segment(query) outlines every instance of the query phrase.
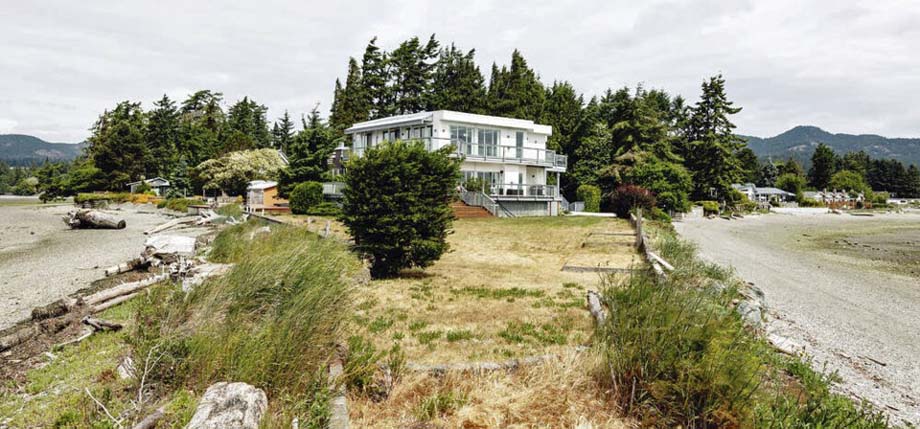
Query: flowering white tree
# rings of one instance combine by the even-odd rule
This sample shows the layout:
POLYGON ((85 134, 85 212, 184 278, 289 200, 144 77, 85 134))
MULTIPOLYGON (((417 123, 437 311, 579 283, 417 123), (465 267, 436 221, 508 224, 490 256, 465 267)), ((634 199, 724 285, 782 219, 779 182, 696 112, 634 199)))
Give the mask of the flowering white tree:
POLYGON ((240 195, 244 193, 249 182, 255 180, 277 180, 280 173, 287 165, 275 149, 260 149, 253 150, 231 152, 219 158, 207 160, 198 165, 196 169, 198 176, 204 183, 205 189, 221 189, 230 195, 240 195))

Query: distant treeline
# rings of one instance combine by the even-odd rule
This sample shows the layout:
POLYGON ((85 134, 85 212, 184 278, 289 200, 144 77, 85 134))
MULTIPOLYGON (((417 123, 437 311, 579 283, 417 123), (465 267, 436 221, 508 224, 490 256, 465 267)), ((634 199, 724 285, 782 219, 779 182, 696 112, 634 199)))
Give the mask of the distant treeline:
MULTIPOLYGON (((72 163, 51 167, 56 183, 39 182, 38 189, 60 195, 101 189, 122 190, 128 182, 158 176, 170 179, 176 192, 196 191, 210 183, 195 170, 203 162, 233 152, 264 148, 282 149, 291 163, 279 176, 285 192, 301 181, 325 179, 327 157, 338 143, 345 143, 343 129, 359 121, 418 111, 444 109, 534 120, 554 127, 547 147, 569 156, 568 174, 563 175, 561 186, 566 196, 573 200, 579 185, 597 186, 607 196, 622 184, 636 184, 655 192, 660 208, 685 211, 691 199, 724 199, 733 183, 758 179, 763 169, 753 152, 735 134, 731 116, 741 110, 729 101, 722 75, 704 80, 699 101, 690 106, 682 96, 643 87, 610 89, 588 100, 567 81, 544 84, 519 51, 513 51, 509 65, 492 64, 488 82, 475 61, 475 50, 463 51, 452 44, 444 47, 433 35, 425 42, 414 36, 389 52, 378 47, 376 37, 370 41, 360 59, 349 58, 345 81, 336 80, 328 125, 315 109, 301 120, 299 131, 288 113, 269 123, 266 106, 246 97, 225 108, 222 93, 202 89, 178 103, 165 96, 146 112, 139 102, 124 101, 102 114, 94 125, 84 154, 72 163)), ((892 183, 879 179, 879 186, 892 183)))

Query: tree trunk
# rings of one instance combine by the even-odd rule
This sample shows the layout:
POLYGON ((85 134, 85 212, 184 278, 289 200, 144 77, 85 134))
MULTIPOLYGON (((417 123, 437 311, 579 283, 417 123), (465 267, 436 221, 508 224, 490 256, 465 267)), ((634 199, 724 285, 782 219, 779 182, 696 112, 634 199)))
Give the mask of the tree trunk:
POLYGON ((123 219, 119 219, 112 215, 95 210, 80 210, 68 213, 70 215, 63 220, 73 229, 81 228, 82 229, 122 229, 126 227, 126 223, 123 219))

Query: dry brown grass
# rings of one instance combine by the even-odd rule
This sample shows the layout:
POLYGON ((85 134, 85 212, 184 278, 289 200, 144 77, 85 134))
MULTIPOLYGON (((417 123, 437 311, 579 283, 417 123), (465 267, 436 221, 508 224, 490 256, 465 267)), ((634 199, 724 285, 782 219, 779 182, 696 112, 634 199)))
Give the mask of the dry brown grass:
POLYGON ((439 378, 416 374, 407 374, 395 387, 388 398, 378 402, 357 395, 349 398, 350 421, 354 427, 393 428, 577 428, 581 429, 624 428, 632 427, 619 417, 616 406, 604 399, 608 397, 588 370, 597 363, 597 358, 587 353, 577 354, 570 352, 545 364, 508 372, 502 371, 484 374, 449 374, 439 378), (425 406, 438 396, 457 399, 446 409, 434 414, 425 406))
POLYGON ((583 304, 585 290, 595 288, 600 280, 600 274, 560 271, 569 260, 580 260, 579 265, 601 265, 626 268, 639 259, 629 244, 634 239, 626 235, 600 235, 596 233, 629 234, 632 228, 625 221, 600 218, 561 217, 557 218, 466 219, 455 222, 455 232, 449 238, 451 251, 426 270, 409 272, 397 279, 373 281, 359 292, 356 332, 362 333, 383 350, 398 342, 410 361, 420 363, 495 360, 559 351, 588 341, 593 327, 583 304))

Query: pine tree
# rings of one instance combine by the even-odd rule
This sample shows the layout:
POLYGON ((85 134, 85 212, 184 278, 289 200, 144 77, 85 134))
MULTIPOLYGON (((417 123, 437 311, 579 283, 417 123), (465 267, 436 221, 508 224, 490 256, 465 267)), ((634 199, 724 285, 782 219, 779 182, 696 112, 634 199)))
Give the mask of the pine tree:
POLYGON ((693 108, 688 127, 689 150, 687 154, 686 165, 694 177, 694 199, 706 199, 711 197, 724 198, 730 190, 730 185, 742 179, 743 170, 736 153, 743 147, 743 141, 733 133, 735 126, 728 117, 742 110, 735 107, 727 98, 725 91, 725 80, 720 74, 703 83, 701 99, 693 108))
MULTIPOLYGON (((355 83, 360 82, 361 89, 354 91, 362 96, 363 106, 367 106, 369 119, 391 116, 395 109, 388 85, 390 78, 388 56, 376 46, 377 37, 373 37, 365 49, 359 74, 360 79, 355 83)), ((352 76, 352 67, 350 63, 349 68, 349 76, 352 76)), ((346 80, 346 88, 350 87, 346 80)))
POLYGON ((540 122, 552 126, 553 132, 547 142, 547 148, 566 154, 573 153, 577 142, 575 138, 582 119, 584 100, 582 96, 576 92, 571 83, 567 82, 554 82, 553 86, 546 91, 544 108, 540 122))
POLYGON ((738 157, 741 163, 743 172, 742 182, 747 183, 757 183, 760 181, 761 167, 757 157, 753 150, 746 146, 737 152, 736 156, 738 157))
POLYGON ((314 108, 306 119, 303 119, 303 130, 296 135, 291 144, 287 155, 289 162, 288 167, 281 172, 279 182, 281 195, 287 196, 297 184, 309 181, 321 181, 327 169, 327 161, 334 148, 336 141, 333 137, 334 131, 321 120, 318 110, 314 108))
POLYGON ((287 149, 294 136, 294 124, 291 120, 288 111, 285 110, 284 115, 275 122, 272 132, 272 136, 273 146, 283 152, 287 149))
POLYGON ((779 170, 775 164, 772 160, 768 160, 762 165, 758 186, 771 187, 775 186, 775 183, 780 174, 779 170))
POLYGON ((96 168, 102 171, 107 190, 122 191, 127 183, 141 179, 145 176, 147 160, 149 153, 145 137, 145 115, 139 103, 125 101, 118 104, 114 110, 104 112, 97 121, 92 129, 92 134, 89 140, 88 151, 96 168))
POLYGON ((271 136, 266 119, 267 107, 245 97, 236 103, 228 110, 226 131, 223 135, 221 149, 223 153, 234 151, 267 148, 271 146, 271 136))
POLYGON ((519 51, 515 50, 512 54, 512 59, 510 68, 503 67, 500 71, 493 63, 492 76, 488 93, 489 107, 493 115, 538 121, 542 113, 545 96, 545 92, 535 72, 528 66, 526 61, 519 51))
POLYGON ((366 91, 364 87, 362 74, 357 62, 354 58, 350 58, 349 63, 345 87, 342 87, 337 79, 336 83, 335 98, 333 102, 333 108, 330 117, 330 126, 335 130, 338 135, 343 135, 343 131, 355 123, 369 119, 369 109, 371 105, 366 100, 366 91))
POLYGON ((432 90, 428 102, 427 110, 450 110, 471 113, 486 113, 486 88, 484 82, 484 78, 474 60, 475 51, 471 50, 465 55, 452 44, 449 48, 441 50, 438 61, 433 74, 432 90))
POLYGON ((390 75, 392 79, 392 84, 389 92, 392 97, 393 106, 396 114, 402 114, 413 113, 425 110, 431 90, 431 81, 439 45, 432 34, 428 42, 422 45, 417 36, 404 42, 389 55, 390 75))
POLYGON ((811 158, 811 166, 808 173, 808 176, 811 186, 817 189, 825 189, 829 186, 831 178, 836 171, 838 161, 836 156, 831 148, 821 142, 816 149, 811 158))
POLYGON ((911 164, 907 169, 906 186, 899 197, 910 198, 920 198, 920 170, 915 164, 911 164))
POLYGON ((174 102, 165 95, 154 104, 155 108, 149 112, 145 137, 150 155, 150 162, 146 169, 148 179, 159 176, 168 178, 178 160, 178 153, 177 148, 179 144, 180 130, 179 112, 174 102))
POLYGON ((225 116, 221 106, 223 95, 209 90, 202 90, 191 95, 182 104, 180 111, 180 137, 177 149, 180 156, 184 156, 190 165, 197 165, 207 159, 217 156, 219 152, 220 135, 223 130, 225 122, 225 116))

